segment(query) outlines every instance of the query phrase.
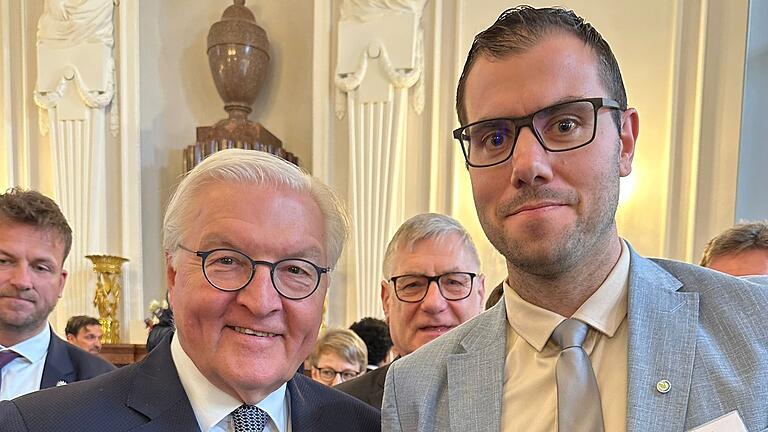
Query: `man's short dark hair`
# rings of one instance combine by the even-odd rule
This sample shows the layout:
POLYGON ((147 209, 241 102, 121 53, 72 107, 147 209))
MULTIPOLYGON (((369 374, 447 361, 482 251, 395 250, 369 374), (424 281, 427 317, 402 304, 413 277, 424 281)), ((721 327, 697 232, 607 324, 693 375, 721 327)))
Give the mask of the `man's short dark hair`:
MULTIPOLYGON (((467 77, 477 59, 484 56, 493 59, 502 59, 508 56, 523 53, 531 49, 546 37, 558 31, 567 33, 577 37, 593 50, 598 61, 598 70, 608 95, 619 103, 622 110, 627 108, 627 96, 620 70, 616 59, 609 45, 595 28, 572 11, 561 8, 535 8, 525 5, 508 9, 501 14, 495 23, 475 37, 469 52, 457 87, 456 108, 461 126, 468 123, 464 96, 467 77)), ((617 127, 620 126, 621 111, 612 110, 617 127)), ((603 95, 589 95, 595 97, 603 95)))
POLYGON ((368 365, 379 365, 386 357, 393 344, 390 335, 388 325, 382 320, 369 317, 353 323, 349 329, 356 333, 366 344, 368 351, 368 365))
POLYGON ((768 221, 759 221, 755 222, 740 224, 726 230, 709 241, 705 247, 700 266, 708 267, 715 258, 721 257, 727 255, 737 254, 748 250, 759 249, 768 251, 768 221))
POLYGON ((74 316, 69 319, 66 325, 65 330, 65 335, 72 335, 76 337, 79 333, 81 329, 91 325, 101 325, 97 318, 83 315, 81 316, 74 316))
POLYGON ((62 262, 66 259, 70 251, 72 243, 72 230, 57 204, 53 200, 34 190, 26 190, 15 187, 7 190, 4 194, 0 194, 0 220, 33 226, 38 229, 49 230, 58 234, 64 244, 64 254, 62 262))

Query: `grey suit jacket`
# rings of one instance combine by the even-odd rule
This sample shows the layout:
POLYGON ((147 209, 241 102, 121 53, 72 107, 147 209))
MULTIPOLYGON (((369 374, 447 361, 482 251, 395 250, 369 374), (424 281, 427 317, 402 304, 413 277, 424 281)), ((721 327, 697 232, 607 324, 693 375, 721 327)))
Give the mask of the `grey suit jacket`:
MULTIPOLYGON (((0 431, 7 432, 117 432, 126 431, 137 432, 200 431, 198 424, 171 357, 169 336, 142 361, 90 380, 36 392, 8 401, 0 401, 0 431)), ((380 419, 378 411, 351 397, 315 382, 297 373, 287 384, 290 401, 292 430, 297 432, 354 431, 380 431, 380 419)))
MULTIPOLYGON (((628 352, 627 431, 686 431, 737 409, 749 431, 762 431, 768 428, 768 287, 764 281, 735 278, 711 270, 673 261, 644 259, 631 250, 628 301, 628 352), (656 383, 663 379, 671 382, 671 390, 664 395, 656 390, 656 383)), ((392 365, 387 376, 382 412, 383 431, 500 431, 506 338, 506 312, 503 299, 496 306, 392 365)))
POLYGON ((57 337, 51 329, 51 336, 44 365, 40 389, 54 387, 63 383, 67 384, 92 378, 116 369, 114 365, 99 357, 89 353, 57 337))

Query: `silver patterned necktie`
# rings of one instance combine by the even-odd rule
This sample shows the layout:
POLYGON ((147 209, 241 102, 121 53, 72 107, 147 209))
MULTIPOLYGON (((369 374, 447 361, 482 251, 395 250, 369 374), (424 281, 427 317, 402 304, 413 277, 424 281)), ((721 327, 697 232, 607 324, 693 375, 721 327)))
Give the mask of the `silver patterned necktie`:
POLYGON ((558 432, 603 432, 604 428, 600 396, 595 376, 588 356, 582 347, 588 331, 588 325, 575 319, 566 319, 553 332, 551 339, 561 350, 556 366, 557 397, 558 411, 557 416, 558 432))
POLYGON ((268 415, 266 412, 254 405, 248 405, 244 404, 232 412, 232 416, 235 432, 261 432, 264 430, 268 420, 268 415))

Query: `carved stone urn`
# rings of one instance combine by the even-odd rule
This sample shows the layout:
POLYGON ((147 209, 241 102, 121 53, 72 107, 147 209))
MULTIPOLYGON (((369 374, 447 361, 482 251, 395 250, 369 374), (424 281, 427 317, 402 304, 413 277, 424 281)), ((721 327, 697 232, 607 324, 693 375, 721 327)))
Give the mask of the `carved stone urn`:
POLYGON ((216 88, 224 103, 224 108, 228 114, 228 118, 218 121, 215 125, 197 127, 196 144, 187 147, 184 151, 185 171, 190 170, 208 156, 220 150, 231 148, 251 149, 269 152, 298 165, 298 160, 294 155, 283 148, 282 142, 261 124, 248 119, 254 103, 265 80, 269 63, 269 42, 265 31, 256 22, 253 14, 245 5, 245 0, 234 0, 233 4, 224 11, 221 20, 212 25, 208 33, 207 48, 210 68, 216 88))
POLYGON ((218 93, 225 102, 225 107, 230 119, 246 119, 265 79, 269 60, 269 42, 265 31, 256 23, 254 15, 244 4, 245 0, 235 0, 233 5, 228 7, 223 13, 221 20, 213 24, 210 28, 207 41, 207 51, 210 67, 218 93))

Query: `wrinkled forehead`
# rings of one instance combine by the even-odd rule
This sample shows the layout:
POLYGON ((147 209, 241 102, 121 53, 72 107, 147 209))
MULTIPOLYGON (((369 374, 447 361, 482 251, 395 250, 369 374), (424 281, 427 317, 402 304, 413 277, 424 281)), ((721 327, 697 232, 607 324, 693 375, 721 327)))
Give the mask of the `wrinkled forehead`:
POLYGON ((101 333, 102 331, 101 325, 97 324, 89 324, 80 330, 86 333, 101 333))
POLYGON ((401 241, 393 254, 392 267, 396 268, 407 261, 411 260, 416 256, 421 256, 428 257, 434 255, 442 256, 444 260, 446 256, 457 265, 471 266, 475 267, 479 266, 479 260, 475 249, 468 238, 455 232, 446 232, 432 236, 415 240, 409 239, 401 241))

